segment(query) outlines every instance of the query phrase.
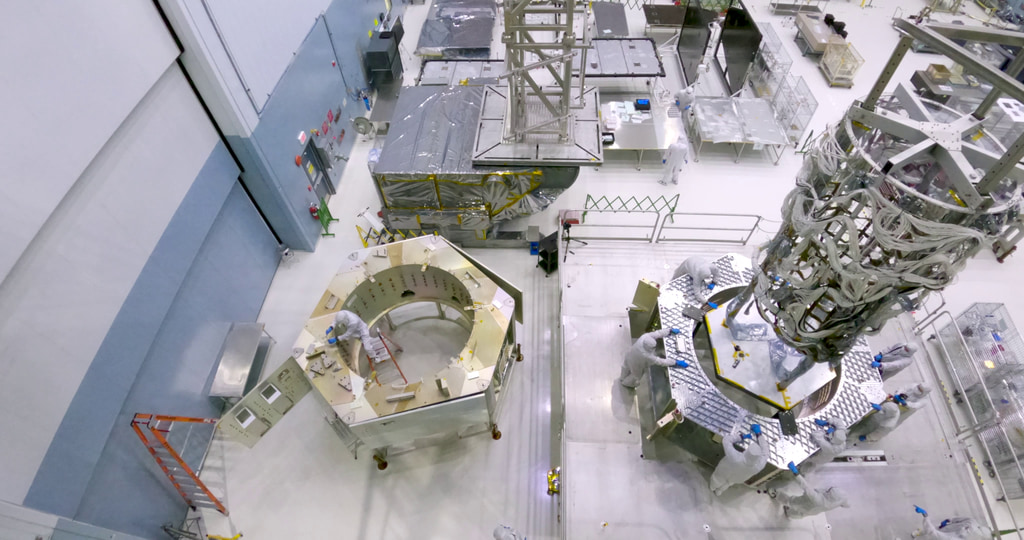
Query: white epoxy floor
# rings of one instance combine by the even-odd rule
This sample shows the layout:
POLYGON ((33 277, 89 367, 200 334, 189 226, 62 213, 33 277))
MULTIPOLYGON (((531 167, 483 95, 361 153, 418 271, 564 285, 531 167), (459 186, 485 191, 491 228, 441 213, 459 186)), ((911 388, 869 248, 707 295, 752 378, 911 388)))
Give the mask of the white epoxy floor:
MULTIPOLYGON (((769 498, 737 487, 717 500, 705 487, 710 470, 686 460, 641 461, 634 396, 618 391, 614 382, 628 340, 620 325, 638 276, 665 279, 686 254, 720 255, 730 251, 753 255, 754 245, 774 231, 775 224, 766 220, 750 245, 740 249, 714 245, 661 247, 593 244, 575 248, 562 275, 543 276, 525 250, 471 250, 472 254, 524 290, 526 318, 519 332, 526 360, 518 366, 498 422, 504 436, 497 442, 485 434, 392 457, 387 471, 378 471, 365 454, 355 461, 328 425, 313 398, 305 399, 252 450, 229 444, 218 446, 208 467, 224 467, 231 526, 253 539, 310 538, 489 538, 496 523, 509 524, 534 539, 560 538, 569 526, 568 538, 907 538, 918 522, 910 504, 920 504, 938 515, 971 514, 984 517, 959 447, 944 440, 951 429, 937 384, 932 407, 919 412, 880 445, 892 463, 877 468, 825 466, 813 480, 841 485, 851 494, 852 507, 799 522, 787 522, 769 498), (566 410, 576 406, 576 421, 565 426, 566 448, 599 467, 566 470, 566 481, 587 492, 588 501, 559 511, 559 500, 546 494, 545 472, 561 459, 562 442, 551 434, 560 424, 559 320, 564 320, 566 356, 591 355, 595 361, 582 367, 567 360, 566 410), (559 278, 565 283, 564 313, 559 314, 559 278)), ((549 210, 530 219, 546 232, 555 231, 558 209, 581 209, 587 196, 681 196, 678 211, 752 213, 777 221, 782 199, 791 188, 802 159, 788 150, 777 166, 752 152, 736 164, 728 150, 705 150, 699 163, 690 163, 679 186, 659 186, 660 162, 649 153, 642 171, 635 171, 635 154, 612 155, 602 167, 582 168, 579 179, 549 210)), ((266 372, 279 366, 330 278, 350 251, 361 247, 355 231, 359 210, 380 207, 365 162, 373 140, 357 142, 330 210, 341 221, 331 226, 337 237, 322 239, 315 253, 299 253, 280 267, 259 318, 278 342, 266 372)), ((922 0, 877 1, 874 8, 860 8, 858 2, 829 1, 827 10, 847 22, 851 40, 866 60, 853 89, 829 88, 815 65, 796 51, 792 18, 772 17, 764 0, 747 2, 756 20, 773 25, 794 60, 793 73, 804 76, 820 104, 809 129, 819 133, 870 88, 899 37, 888 23, 896 5, 913 14, 926 4, 922 0)), ((944 294, 954 315, 975 301, 1005 302, 1020 325, 1024 323, 1024 289, 1014 280, 1024 269, 1020 253, 1000 266, 989 253, 981 253, 944 294)), ((406 35, 402 51, 407 83, 415 77, 420 65, 411 54, 428 6, 406 6, 406 35)), ((901 81, 939 57, 910 53, 894 80, 901 81)), ((895 380, 934 380, 933 370, 920 364, 895 380)), ((629 10, 631 32, 640 36, 644 24, 639 11, 629 10)), ((871 341, 881 344, 900 338, 896 324, 871 341)))

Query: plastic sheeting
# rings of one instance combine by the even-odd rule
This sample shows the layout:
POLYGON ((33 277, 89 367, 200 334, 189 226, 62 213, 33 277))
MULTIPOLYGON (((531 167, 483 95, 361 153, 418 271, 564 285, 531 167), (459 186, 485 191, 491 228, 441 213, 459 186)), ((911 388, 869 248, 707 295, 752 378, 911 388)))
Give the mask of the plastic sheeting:
POLYGON ((473 126, 478 122, 483 91, 480 87, 432 87, 403 87, 387 138, 373 168, 373 175, 392 227, 417 229, 426 226, 446 226, 476 230, 487 228, 493 222, 532 214, 546 209, 574 178, 574 168, 520 168, 500 169, 474 166, 471 161, 474 142, 473 126))
POLYGON ((497 11, 494 0, 434 0, 427 17, 422 27, 416 54, 422 56, 449 58, 488 58, 497 11))
POLYGON ((696 97, 693 107, 698 134, 703 141, 714 143, 739 143, 784 145, 789 142, 785 132, 779 125, 775 118, 769 101, 761 98, 720 98, 696 97))

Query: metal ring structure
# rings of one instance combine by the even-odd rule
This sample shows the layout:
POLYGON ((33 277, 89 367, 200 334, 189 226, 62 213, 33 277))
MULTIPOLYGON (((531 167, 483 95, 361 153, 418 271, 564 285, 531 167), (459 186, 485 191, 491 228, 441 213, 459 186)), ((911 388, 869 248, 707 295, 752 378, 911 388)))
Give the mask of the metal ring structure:
MULTIPOLYGON (((684 314, 684 307, 699 309, 706 305, 707 297, 698 297, 693 293, 691 276, 685 274, 664 286, 659 297, 658 306, 662 327, 673 327, 681 330, 676 339, 665 339, 666 358, 688 362, 689 368, 667 367, 672 396, 686 419, 715 434, 724 437, 734 433, 747 432, 750 425, 756 423, 762 426, 762 436, 769 440, 769 464, 784 470, 790 462, 799 464, 816 451, 818 447, 808 438, 811 432, 820 428, 814 425, 814 420, 835 417, 852 426, 873 410, 870 404, 883 402, 885 395, 880 376, 871 366, 872 356, 866 340, 860 336, 850 351, 842 358, 837 389, 828 402, 796 420, 799 431, 795 436, 784 436, 776 419, 753 413, 728 398, 701 368, 695 349, 693 335, 698 323, 684 314)), ((755 277, 751 260, 737 254, 730 254, 713 261, 720 274, 715 284, 722 288, 744 286, 755 277)))

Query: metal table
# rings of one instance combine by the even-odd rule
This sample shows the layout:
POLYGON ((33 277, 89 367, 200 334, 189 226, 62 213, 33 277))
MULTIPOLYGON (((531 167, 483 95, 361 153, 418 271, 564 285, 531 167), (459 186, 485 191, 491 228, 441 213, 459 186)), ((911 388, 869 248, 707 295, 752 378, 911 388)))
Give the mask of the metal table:
POLYGON ((832 37, 837 35, 824 21, 820 15, 810 15, 806 13, 799 13, 796 17, 796 22, 797 32, 794 40, 800 49, 803 56, 811 55, 814 56, 819 56, 823 54, 827 45, 832 37))
MULTIPOLYGON (((637 170, 640 170, 644 152, 648 150, 664 150, 679 137, 682 126, 679 118, 670 117, 669 112, 674 106, 667 108, 651 98, 651 109, 646 117, 637 122, 629 121, 623 121, 614 132, 615 138, 615 143, 603 146, 605 151, 625 150, 637 152, 637 170)), ((635 93, 621 93, 603 92, 600 97, 601 106, 604 111, 606 105, 616 102, 633 102, 637 99, 650 99, 650 95, 635 93)))
POLYGON ((264 325, 260 323, 243 323, 237 322, 232 324, 223 343, 215 375, 208 396, 228 399, 240 398, 253 388, 260 379, 266 358, 274 340, 264 332, 264 325))
POLYGON ((696 145, 695 161, 699 161, 703 144, 732 144, 736 150, 736 162, 738 162, 744 149, 749 145, 756 149, 767 149, 772 156, 773 163, 777 165, 783 150, 789 142, 785 130, 778 125, 768 100, 761 98, 720 98, 698 97, 694 102, 688 124, 696 145))

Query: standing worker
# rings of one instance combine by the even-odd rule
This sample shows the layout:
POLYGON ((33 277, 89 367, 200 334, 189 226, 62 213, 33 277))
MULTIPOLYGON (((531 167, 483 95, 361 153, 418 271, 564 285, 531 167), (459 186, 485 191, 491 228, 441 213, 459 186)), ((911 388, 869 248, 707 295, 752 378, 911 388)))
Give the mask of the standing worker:
POLYGON ((691 284, 694 294, 700 298, 702 292, 708 291, 713 289, 720 276, 719 270, 711 261, 699 256, 691 256, 686 259, 678 266, 673 275, 672 281, 684 275, 690 275, 692 282, 691 284))
POLYGON ((911 537, 929 540, 988 540, 992 538, 992 532, 988 527, 980 524, 972 518, 958 517, 946 519, 937 528, 929 521, 927 511, 915 505, 915 511, 923 515, 923 525, 922 529, 913 533, 911 537))
POLYGON ((882 404, 871 404, 876 411, 864 419, 858 431, 863 434, 859 436, 859 441, 876 442, 892 431, 898 424, 900 416, 900 408, 895 402, 887 401, 882 404))
POLYGON ((664 166, 663 176, 659 181, 662 185, 666 185, 670 182, 673 184, 678 184, 679 175, 682 171, 683 165, 688 163, 689 151, 689 144, 684 134, 681 132, 676 141, 669 146, 664 155, 662 162, 664 166))
POLYGON ((710 479, 710 487, 717 497, 722 495, 729 487, 744 482, 762 470, 767 463, 768 453, 768 442, 766 437, 760 436, 760 426, 754 423, 751 427, 755 435, 737 435, 730 440, 724 439, 722 443, 725 454, 716 467, 710 479), (752 442, 744 450, 741 445, 744 438, 753 438, 752 442))
POLYGON ((791 463, 790 468, 796 476, 796 480, 804 493, 797 495, 792 495, 782 492, 776 493, 776 498, 783 506, 784 514, 791 519, 801 519, 841 507, 848 508, 849 504, 845 496, 839 488, 831 487, 824 489, 817 489, 812 487, 799 472, 795 465, 791 463))
POLYGON ((825 429, 813 431, 809 437, 820 449, 803 464, 805 471, 809 470, 807 466, 814 467, 830 463, 846 450, 848 431, 846 424, 837 418, 831 417, 827 422, 822 420, 815 420, 816 424, 825 429))
POLYGON ((683 361, 678 362, 658 356, 655 352, 658 339, 662 339, 671 334, 679 334, 680 330, 674 328, 670 329, 664 329, 647 333, 639 337, 626 354, 619 381, 622 385, 631 388, 635 388, 650 366, 655 365, 666 367, 674 366, 685 367, 689 366, 683 361))
POLYGON ((887 380, 901 371, 913 363, 913 357, 917 350, 916 345, 905 343, 900 343, 876 355, 871 365, 878 369, 883 381, 887 380))

